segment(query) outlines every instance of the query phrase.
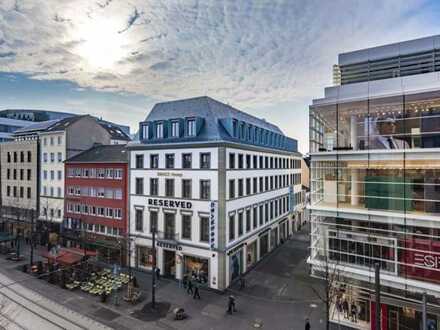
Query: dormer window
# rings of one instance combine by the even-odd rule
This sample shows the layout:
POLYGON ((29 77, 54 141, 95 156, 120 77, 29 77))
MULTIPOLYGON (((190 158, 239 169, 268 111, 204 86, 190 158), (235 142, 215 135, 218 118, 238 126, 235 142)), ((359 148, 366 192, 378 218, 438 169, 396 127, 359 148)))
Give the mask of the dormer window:
POLYGON ((238 137, 238 124, 237 120, 234 119, 232 125, 233 125, 232 129, 233 127, 233 137, 238 137))
POLYGON ((194 119, 188 119, 187 122, 187 129, 186 129, 188 137, 189 136, 196 136, 196 120, 194 119))
POLYGON ((171 136, 174 137, 179 137, 179 122, 177 121, 172 121, 171 126, 171 136))
POLYGON ((240 137, 241 139, 245 139, 245 124, 243 123, 241 123, 240 128, 240 137))
POLYGON ((143 125, 142 128, 142 133, 143 139, 148 139, 149 137, 149 126, 147 125, 143 125))
POLYGON ((164 137, 164 133, 163 124, 162 122, 156 124, 156 138, 160 139, 164 137))

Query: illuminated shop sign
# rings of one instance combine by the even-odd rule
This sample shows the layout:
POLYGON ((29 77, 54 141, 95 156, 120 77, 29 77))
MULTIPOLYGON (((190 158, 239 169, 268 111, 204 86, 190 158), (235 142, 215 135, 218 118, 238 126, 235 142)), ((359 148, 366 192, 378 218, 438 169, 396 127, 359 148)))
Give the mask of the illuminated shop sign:
POLYGON ((174 208, 187 209, 191 209, 192 207, 192 203, 190 202, 161 199, 157 199, 149 198, 148 201, 148 205, 152 206, 167 207, 174 208))

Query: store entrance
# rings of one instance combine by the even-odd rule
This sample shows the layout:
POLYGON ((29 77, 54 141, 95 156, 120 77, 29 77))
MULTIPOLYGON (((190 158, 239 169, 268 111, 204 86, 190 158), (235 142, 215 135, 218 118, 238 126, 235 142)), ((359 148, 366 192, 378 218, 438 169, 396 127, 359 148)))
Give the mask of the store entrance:
POLYGON ((164 273, 163 271, 164 276, 173 277, 175 277, 176 266, 175 263, 176 256, 175 255, 175 251, 164 250, 164 273))

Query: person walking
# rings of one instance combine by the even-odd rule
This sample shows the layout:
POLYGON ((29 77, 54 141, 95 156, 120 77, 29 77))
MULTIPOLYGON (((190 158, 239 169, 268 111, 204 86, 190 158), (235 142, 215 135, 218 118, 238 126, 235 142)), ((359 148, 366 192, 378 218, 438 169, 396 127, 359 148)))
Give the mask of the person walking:
POLYGON ((186 273, 183 277, 183 288, 186 289, 187 289, 188 283, 188 276, 186 273))
POLYGON ((306 318, 305 323, 305 330, 310 330, 311 328, 310 323, 308 318, 306 318))
POLYGON ((196 283, 195 282, 194 289, 193 299, 197 299, 196 298, 200 300, 201 299, 199 291, 199 285, 200 284, 196 283))
POLYGON ((240 276, 240 290, 243 290, 245 287, 245 280, 243 276, 240 276))
POLYGON ((354 302, 352 302, 351 307, 351 311, 352 321, 355 323, 357 323, 357 307, 354 302))
POLYGON ((228 299, 228 307, 227 312, 232 315, 233 312, 236 312, 235 303, 235 297, 231 295, 230 295, 228 299))
POLYGON ((187 293, 189 294, 193 294, 193 284, 191 279, 189 279, 187 285, 188 283, 187 288, 187 293))
POLYGON ((155 270, 156 274, 156 278, 159 282, 160 278, 160 268, 156 268, 155 270))
POLYGON ((344 318, 347 319, 349 318, 349 307, 348 302, 346 298, 344 298, 342 306, 344 314, 344 318))

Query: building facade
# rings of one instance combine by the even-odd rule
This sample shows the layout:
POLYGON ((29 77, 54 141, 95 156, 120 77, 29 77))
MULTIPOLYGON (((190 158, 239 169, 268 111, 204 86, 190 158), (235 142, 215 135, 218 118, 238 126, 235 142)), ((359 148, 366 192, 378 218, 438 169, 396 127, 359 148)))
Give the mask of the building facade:
POLYGON ((62 227, 62 236, 66 245, 84 246, 85 243, 88 249, 96 250, 99 260, 109 263, 126 264, 128 223, 128 154, 124 146, 96 146, 65 161, 65 214, 62 227))
POLYGON ((295 198, 300 194, 300 155, 297 151, 296 140, 288 138, 275 126, 207 97, 190 99, 156 104, 144 122, 140 123, 140 141, 128 145, 130 152, 130 226, 132 264, 141 269, 151 270, 154 260, 163 275, 182 280, 184 276, 194 277, 203 285, 223 291, 243 273, 249 270, 271 250, 288 238, 294 227, 295 198), (156 237, 156 258, 153 257, 152 238, 154 232, 156 237))
POLYGON ((44 225, 52 228, 58 232, 60 228, 60 225, 64 218, 64 209, 65 183, 64 162, 66 158, 70 158, 77 154, 90 148, 96 143, 108 145, 111 144, 112 134, 107 128, 103 126, 94 118, 90 116, 77 116, 67 118, 57 121, 52 125, 44 130, 39 132, 40 144, 41 169, 40 212, 40 219, 44 225), (79 132, 88 132, 86 135, 79 132))
POLYGON ((36 223, 36 219, 38 215, 38 183, 38 159, 39 155, 38 138, 39 137, 35 136, 29 139, 2 143, 0 144, 1 184, 1 214, 2 222, 0 231, 7 232, 15 235, 19 232, 25 236, 29 237, 31 230, 32 223, 36 223))
POLYGON ((374 265, 378 262, 381 272, 381 329, 420 329, 423 291, 428 294, 428 328, 437 329, 440 324, 440 310, 437 300, 440 296, 440 247, 439 233, 440 210, 440 84, 436 65, 425 68, 427 54, 435 54, 427 60, 435 64, 440 47, 440 37, 436 36, 342 54, 338 57, 341 71, 341 85, 326 88, 324 98, 314 100, 310 108, 311 196, 311 254, 309 260, 314 276, 333 280, 330 317, 333 322, 342 323, 361 329, 375 329, 374 265), (358 321, 337 312, 337 301, 355 305, 358 321))

